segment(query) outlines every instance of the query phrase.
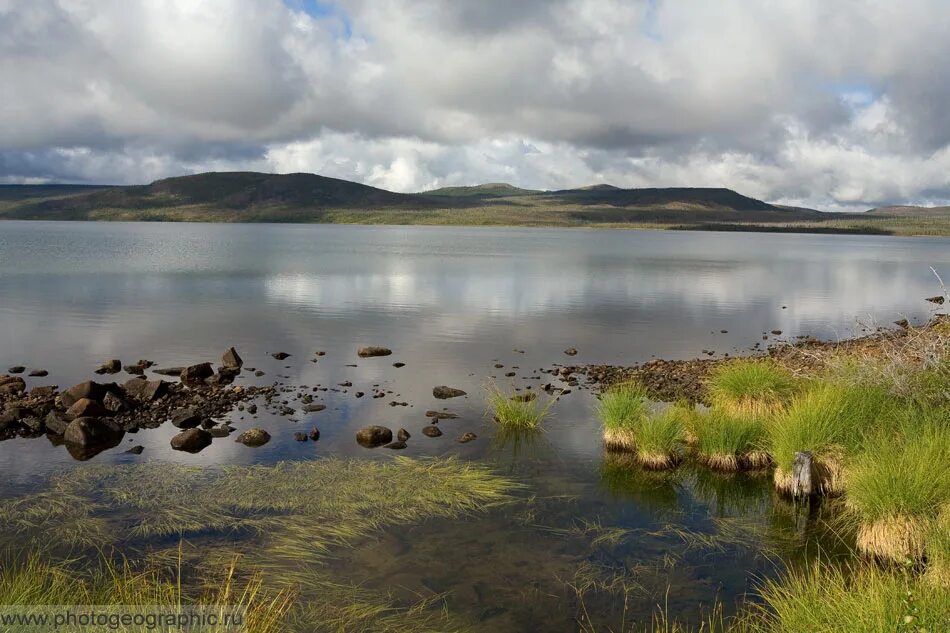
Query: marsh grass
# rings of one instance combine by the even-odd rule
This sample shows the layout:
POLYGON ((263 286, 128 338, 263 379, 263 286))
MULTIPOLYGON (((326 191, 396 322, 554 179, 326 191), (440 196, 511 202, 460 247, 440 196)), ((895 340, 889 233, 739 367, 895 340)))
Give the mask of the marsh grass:
POLYGON ((860 527, 858 531, 858 549, 866 553, 899 562, 922 560, 924 553, 924 540, 928 525, 939 513, 943 505, 950 502, 950 449, 950 428, 941 423, 946 412, 915 412, 909 413, 905 428, 898 432, 878 432, 863 443, 862 450, 849 462, 845 482, 846 504, 860 527))
POLYGON ((764 418, 782 410, 798 388, 798 383, 790 372, 769 359, 739 359, 722 365, 714 371, 708 382, 708 392, 710 401, 713 407, 721 409, 734 416, 745 416, 757 418, 764 418))
POLYGON ((764 435, 764 428, 761 422, 754 418, 745 416, 735 416, 723 410, 714 408, 704 415, 695 427, 696 441, 694 448, 699 462, 717 471, 730 472, 742 470, 750 460, 749 454, 760 449, 764 435))
POLYGON ((635 441, 637 449, 637 459, 643 467, 653 470, 661 470, 673 467, 680 461, 682 454, 682 439, 684 431, 684 416, 688 415, 678 406, 671 406, 657 413, 641 417, 635 428, 635 441))
POLYGON ((494 421, 503 427, 523 429, 539 429, 542 422, 548 415, 554 402, 554 398, 543 398, 539 396, 525 398, 519 396, 528 394, 509 394, 496 387, 490 387, 487 399, 494 421))
POLYGON ((627 382, 610 387, 601 394, 597 406, 597 412, 602 424, 604 441, 607 448, 632 451, 636 449, 636 428, 649 413, 647 394, 643 386, 635 382, 627 382))
POLYGON ((950 589, 950 503, 946 503, 935 519, 930 524, 925 538, 927 562, 926 571, 924 575, 924 581, 930 584, 950 589))
POLYGON ((838 382, 820 381, 813 384, 794 399, 786 410, 773 417, 767 426, 769 450, 776 464, 775 483, 779 491, 791 493, 791 474, 796 452, 807 451, 812 452, 817 478, 817 487, 822 494, 841 494, 843 486, 843 461, 846 453, 856 451, 869 428, 889 428, 900 405, 888 391, 877 385, 856 385, 838 382))

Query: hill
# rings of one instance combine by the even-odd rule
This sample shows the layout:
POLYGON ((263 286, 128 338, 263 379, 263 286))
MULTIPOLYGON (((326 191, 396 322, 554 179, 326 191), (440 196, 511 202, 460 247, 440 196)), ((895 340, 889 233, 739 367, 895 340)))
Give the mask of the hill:
POLYGON ((472 186, 464 186, 444 187, 419 193, 420 195, 463 198, 465 197, 496 198, 511 197, 537 194, 542 192, 535 190, 524 189, 505 183, 488 183, 472 186))
POLYGON ((895 217, 942 216, 950 216, 950 206, 940 206, 930 207, 906 205, 879 207, 868 210, 866 213, 881 216, 885 215, 895 217))

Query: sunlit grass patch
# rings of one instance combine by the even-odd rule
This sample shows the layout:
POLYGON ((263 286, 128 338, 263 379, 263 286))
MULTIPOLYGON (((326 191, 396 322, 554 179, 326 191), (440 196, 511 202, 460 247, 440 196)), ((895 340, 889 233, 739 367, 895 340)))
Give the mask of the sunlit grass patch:
POLYGON ((751 461, 750 455, 761 449, 764 432, 763 424, 753 417, 733 415, 721 409, 711 409, 695 425, 696 442, 694 447, 699 461, 712 469, 727 472, 741 470, 751 461))
MULTIPOLYGON (((942 506, 950 500, 950 426, 916 422, 895 433, 881 432, 864 442, 861 450, 849 461, 845 481, 846 503, 859 524, 857 545, 863 552, 894 561, 921 560, 924 554, 924 540, 929 522, 936 517, 942 506)), ((916 419, 928 417, 927 412, 911 412, 910 416, 916 419)))
POLYGON ((651 415, 642 416, 635 430, 637 457, 640 464, 648 469, 659 470, 670 468, 676 465, 681 458, 682 440, 684 429, 684 413, 679 407, 673 406, 651 415))
POLYGON ((794 398, 787 409, 772 418, 768 425, 768 449, 776 463, 775 484, 780 491, 790 494, 792 490, 792 472, 796 452, 810 452, 813 457, 817 489, 823 494, 841 494, 843 485, 843 460, 847 452, 855 450, 869 429, 883 427, 890 424, 898 406, 893 396, 884 389, 876 385, 859 386, 826 381, 816 383, 794 398))
POLYGON ((937 517, 931 522, 925 535, 926 561, 926 572, 923 579, 928 583, 950 589, 950 503, 946 503, 943 507, 937 517))
POLYGON ((504 427, 527 429, 538 429, 543 421, 547 416, 554 402, 554 398, 545 398, 544 401, 533 392, 529 392, 521 394, 508 394, 496 387, 489 389, 488 398, 488 404, 495 422, 504 427))
POLYGON ((798 384, 790 372, 768 359, 739 359, 722 365, 714 371, 709 380, 708 387, 709 398, 712 405, 735 416, 747 416, 761 418, 774 414, 781 410, 796 391, 798 384))
POLYGON ((646 391, 641 384, 633 382, 628 382, 610 387, 601 394, 597 406, 597 412, 602 424, 604 441, 606 446, 614 449, 631 451, 636 449, 636 429, 639 424, 649 413, 649 408, 646 391))

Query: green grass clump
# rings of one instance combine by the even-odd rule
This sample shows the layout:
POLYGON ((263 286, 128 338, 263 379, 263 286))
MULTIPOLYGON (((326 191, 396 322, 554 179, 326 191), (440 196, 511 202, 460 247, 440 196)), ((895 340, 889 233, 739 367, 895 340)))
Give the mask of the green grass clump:
POLYGON ((497 388, 489 390, 488 404, 492 412, 494 420, 500 425, 511 428, 530 429, 538 429, 541 423, 547 416, 554 400, 549 398, 545 403, 532 392, 522 394, 510 395, 497 388))
POLYGON ((797 388, 797 383, 794 377, 785 369, 779 366, 773 361, 765 359, 740 359, 720 366, 711 376, 708 386, 709 398, 712 405, 738 416, 743 415, 757 417, 764 417, 782 410, 797 388))
POLYGON ((924 552, 924 537, 929 522, 935 518, 944 504, 950 503, 950 469, 945 467, 950 461, 950 428, 941 423, 944 411, 912 411, 908 413, 904 428, 897 432, 878 432, 864 442, 861 449, 848 463, 845 480, 847 506, 859 524, 858 545, 860 550, 880 557, 898 561, 922 559, 924 552))
POLYGON ((812 453, 819 478, 818 485, 825 494, 841 493, 843 458, 845 453, 856 449, 869 429, 889 427, 898 409, 898 402, 883 387, 872 385, 856 385, 827 381, 816 383, 793 399, 786 410, 772 418, 768 425, 768 447, 777 467, 775 478, 776 486, 783 491, 791 491, 791 474, 796 452, 807 451, 812 453))
MULTIPOLYGON (((761 422, 755 418, 733 415, 721 409, 712 409, 695 424, 694 432, 696 436, 695 445, 699 460, 706 465, 717 470, 726 471, 740 470, 748 464, 750 456, 759 454, 764 434, 764 428, 761 422)), ((756 461, 766 458, 757 456, 756 461)))
POLYGON ((671 406, 656 414, 643 416, 636 427, 635 433, 638 461, 645 467, 659 470, 671 467, 679 461, 684 427, 684 412, 679 406, 671 406))
POLYGON ((919 582, 910 573, 896 572, 869 565, 853 570, 842 569, 825 562, 819 562, 804 570, 790 572, 783 578, 765 583, 761 591, 763 604, 752 624, 743 630, 755 633, 800 633, 809 632, 848 633, 892 633, 896 631, 933 632, 945 630, 950 618, 950 592, 947 588, 919 582))
POLYGON ((608 447, 626 450, 635 450, 636 446, 635 432, 637 427, 648 414, 649 410, 647 395, 645 388, 638 383, 629 382, 612 386, 601 394, 597 407, 597 411, 602 423, 605 443, 608 447))
POLYGON ((950 503, 946 503, 936 518, 930 523, 925 539, 927 566, 924 580, 931 584, 950 588, 950 503))

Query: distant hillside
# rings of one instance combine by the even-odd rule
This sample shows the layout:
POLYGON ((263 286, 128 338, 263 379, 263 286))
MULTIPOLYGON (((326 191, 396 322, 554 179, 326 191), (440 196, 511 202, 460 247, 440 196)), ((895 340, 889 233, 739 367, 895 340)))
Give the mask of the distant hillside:
POLYGON ((907 216, 927 216, 929 215, 950 216, 950 206, 944 206, 930 207, 906 205, 899 205, 897 206, 889 206, 870 209, 867 213, 877 215, 886 215, 894 217, 907 216))
POLYGON ((396 193, 350 181, 302 173, 281 175, 250 172, 223 172, 168 178, 147 185, 102 187, 67 185, 0 186, 0 219, 63 220, 348 223, 513 226, 591 226, 707 230, 950 235, 950 209, 890 208, 857 214, 837 214, 770 204, 724 188, 655 188, 623 189, 607 184, 555 191, 526 190, 505 183, 443 188, 415 194, 396 193))
POLYGON ((421 192, 420 195, 450 197, 462 198, 467 197, 496 198, 521 196, 537 194, 542 192, 535 190, 524 189, 516 187, 507 183, 487 183, 482 185, 466 186, 444 187, 432 190, 421 192))

